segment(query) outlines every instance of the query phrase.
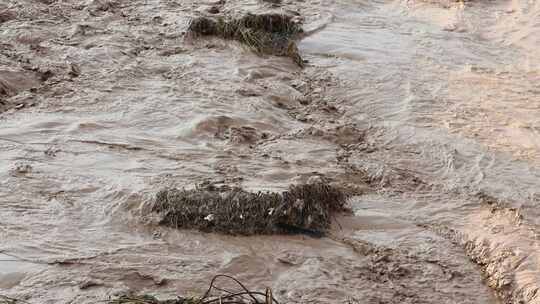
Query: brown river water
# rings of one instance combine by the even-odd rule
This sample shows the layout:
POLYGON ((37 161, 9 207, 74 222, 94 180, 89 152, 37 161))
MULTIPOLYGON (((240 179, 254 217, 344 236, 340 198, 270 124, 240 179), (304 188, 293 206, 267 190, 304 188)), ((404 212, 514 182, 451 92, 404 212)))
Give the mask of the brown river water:
POLYGON ((222 1, 218 6, 222 15, 272 11, 300 14, 307 34, 298 44, 307 65, 301 70, 288 58, 256 55, 240 45, 216 39, 188 41, 183 35, 192 16, 206 15, 210 2, 175 0, 2 0, 0 7, 0 293, 33 303, 91 303, 129 292, 154 294, 162 298, 202 293, 215 273, 230 273, 254 289, 270 286, 281 303, 540 303, 540 0, 451 2, 318 0, 286 1, 279 7, 257 0, 222 1), (355 193, 350 202, 355 215, 337 219, 330 237, 315 239, 303 236, 234 237, 165 228, 154 225, 147 211, 155 193, 164 186, 189 187, 204 181, 240 186, 247 189, 279 191, 294 183, 304 182, 320 176, 355 193))

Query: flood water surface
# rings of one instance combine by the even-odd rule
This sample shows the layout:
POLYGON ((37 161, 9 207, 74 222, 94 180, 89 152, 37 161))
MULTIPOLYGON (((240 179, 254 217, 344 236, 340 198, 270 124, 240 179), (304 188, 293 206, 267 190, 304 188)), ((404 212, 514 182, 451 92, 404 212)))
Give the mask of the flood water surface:
POLYGON ((212 277, 219 273, 232 274, 252 288, 270 287, 282 303, 540 303, 540 193, 540 114, 540 23, 540 4, 533 1, 503 1, 456 3, 400 1, 306 1, 275 6, 258 0, 215 4, 192 1, 34 1, 8 0, 0 5, 0 208, 0 293, 35 303, 89 303, 126 293, 151 293, 163 298, 204 293, 212 277), (148 207, 157 191, 165 187, 191 187, 204 181, 256 190, 282 191, 290 184, 304 183, 316 177, 325 179, 350 191, 354 216, 338 217, 329 236, 318 240, 303 236, 234 237, 171 229, 152 224, 148 207), (224 15, 276 10, 287 13, 296 12, 303 18, 306 35, 299 43, 300 54, 308 61, 303 70, 286 57, 258 56, 238 44, 217 39, 186 40, 183 35, 192 16, 205 15, 212 4, 224 15))

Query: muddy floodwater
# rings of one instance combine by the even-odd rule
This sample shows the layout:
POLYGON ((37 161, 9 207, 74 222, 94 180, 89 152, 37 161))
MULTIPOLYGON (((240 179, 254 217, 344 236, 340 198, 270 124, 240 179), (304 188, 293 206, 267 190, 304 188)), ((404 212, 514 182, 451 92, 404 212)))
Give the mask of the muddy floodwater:
POLYGON ((458 2, 435 1, 325 0, 284 1, 280 4, 257 0, 211 2, 178 0, 1 0, 0 5, 0 293, 32 303, 93 303, 127 293, 148 293, 163 298, 204 293, 211 278, 218 273, 231 274, 254 289, 269 286, 280 303, 540 303, 540 0, 505 0, 458 2), (281 191, 316 177, 348 190, 354 215, 338 217, 328 237, 314 238, 305 235, 240 237, 155 226, 148 211, 157 191, 166 187, 190 187, 203 182, 236 186, 252 191, 281 191), (260 56, 238 43, 217 38, 185 39, 189 21, 196 16, 235 16, 247 13, 278 12, 295 16, 306 31, 297 45, 305 63, 303 70, 288 57, 260 56))

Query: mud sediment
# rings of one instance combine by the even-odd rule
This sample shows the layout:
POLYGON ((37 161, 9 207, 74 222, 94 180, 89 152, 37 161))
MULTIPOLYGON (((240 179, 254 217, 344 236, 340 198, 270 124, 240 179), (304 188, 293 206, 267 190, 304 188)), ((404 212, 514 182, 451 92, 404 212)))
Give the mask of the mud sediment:
MULTIPOLYGON (((504 224, 498 219, 497 224, 486 231, 477 227, 470 229, 458 230, 443 226, 429 227, 434 231, 463 248, 471 260, 481 268, 486 284, 494 290, 504 303, 520 303, 535 304, 540 303, 540 287, 538 283, 538 276, 540 272, 532 266, 538 256, 530 247, 524 247, 523 244, 534 244, 534 240, 528 239, 526 235, 531 231, 525 227, 515 227, 509 222, 504 224), (508 240, 509 237, 498 237, 494 235, 506 230, 514 230, 519 229, 521 236, 517 238, 510 237, 512 241, 508 240)), ((493 214, 493 210, 486 210, 486 215, 493 214)))

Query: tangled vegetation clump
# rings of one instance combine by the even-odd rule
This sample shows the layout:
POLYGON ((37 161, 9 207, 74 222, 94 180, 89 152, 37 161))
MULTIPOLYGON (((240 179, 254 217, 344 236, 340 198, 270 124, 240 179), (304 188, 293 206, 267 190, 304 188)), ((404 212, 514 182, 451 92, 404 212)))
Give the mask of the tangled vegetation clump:
MULTIPOLYGON (((242 283, 235 278, 227 275, 220 274, 213 277, 207 290, 202 296, 189 298, 179 297, 172 299, 160 300, 153 296, 145 294, 141 295, 125 295, 104 301, 99 301, 99 303, 112 304, 213 304, 280 304, 274 297, 270 288, 266 288, 265 292, 259 291, 254 291, 250 290, 242 283), (225 289, 224 285, 220 287, 216 286, 219 280, 223 283, 228 283, 225 289)), ((22 300, 0 295, 0 304, 32 304, 22 300)))
POLYGON ((107 304, 198 304, 202 303, 199 300, 195 299, 180 298, 164 300, 160 300, 153 296, 149 295, 133 296, 129 296, 125 295, 109 301, 108 300, 107 304))
POLYGON ((264 192, 249 192, 238 188, 222 191, 212 188, 196 188, 191 190, 168 189, 160 191, 157 195, 152 210, 161 216, 160 223, 171 227, 189 229, 198 229, 205 232, 217 232, 229 234, 247 235, 262 234, 285 234, 304 233, 319 237, 330 227, 332 214, 345 210, 346 196, 341 190, 324 183, 313 184, 293 185, 286 191, 282 193, 264 192))
POLYGON ((0 296, 0 304, 12 304, 21 303, 25 303, 24 301, 9 297, 1 295, 0 296))
POLYGON ((194 18, 190 23, 188 30, 188 35, 192 37, 203 36, 214 36, 230 40, 235 40, 247 46, 258 54, 267 54, 290 57, 300 66, 304 66, 304 60, 300 57, 295 40, 303 31, 300 25, 294 21, 292 16, 275 13, 269 13, 267 14, 248 14, 240 18, 233 19, 200 17, 194 18))

